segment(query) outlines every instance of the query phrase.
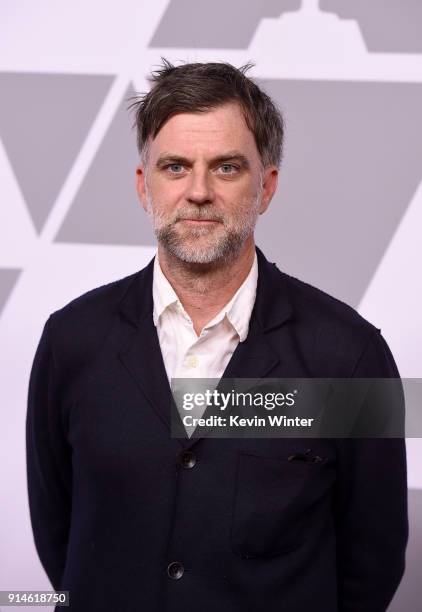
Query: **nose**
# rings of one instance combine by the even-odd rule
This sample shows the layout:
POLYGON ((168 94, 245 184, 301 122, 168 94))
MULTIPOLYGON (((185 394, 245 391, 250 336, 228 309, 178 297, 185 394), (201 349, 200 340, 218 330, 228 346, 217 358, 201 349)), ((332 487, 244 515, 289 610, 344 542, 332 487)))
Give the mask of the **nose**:
POLYGON ((210 177, 206 169, 193 169, 188 180, 186 188, 186 198, 188 202, 196 204, 208 204, 212 202, 213 198, 213 190, 210 177))

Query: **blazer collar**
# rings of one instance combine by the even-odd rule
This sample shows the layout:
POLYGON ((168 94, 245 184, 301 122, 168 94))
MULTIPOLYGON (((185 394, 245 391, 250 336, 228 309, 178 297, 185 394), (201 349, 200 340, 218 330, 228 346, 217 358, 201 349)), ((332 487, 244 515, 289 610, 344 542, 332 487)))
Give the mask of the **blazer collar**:
POLYGON ((256 249, 258 260, 258 274, 257 293, 253 315, 255 324, 254 329, 254 333, 266 332, 279 326, 292 316, 293 312, 285 275, 278 269, 275 263, 268 262, 261 250, 257 246, 256 249))
POLYGON ((153 307, 152 286, 154 257, 145 268, 134 274, 133 279, 119 305, 119 310, 125 319, 127 319, 133 325, 137 327, 150 315, 152 320, 153 307))
MULTIPOLYGON (((268 262, 261 250, 256 246, 258 265, 258 277, 256 298, 251 318, 251 323, 248 335, 266 332, 280 325, 292 316, 292 308, 285 276, 277 267, 275 263, 268 262)), ((139 326, 146 317, 150 317, 152 322, 153 304, 152 289, 154 262, 154 257, 147 266, 134 275, 134 278, 120 304, 120 311, 127 320, 135 326, 139 326)))

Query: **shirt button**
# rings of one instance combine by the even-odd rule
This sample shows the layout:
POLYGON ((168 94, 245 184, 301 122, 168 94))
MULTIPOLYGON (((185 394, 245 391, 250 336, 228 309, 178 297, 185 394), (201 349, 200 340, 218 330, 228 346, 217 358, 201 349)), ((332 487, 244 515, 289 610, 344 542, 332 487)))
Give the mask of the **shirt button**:
POLYGON ((169 577, 176 580, 181 578, 183 576, 184 570, 182 563, 176 561, 170 563, 167 568, 167 573, 169 577))
POLYGON ((199 360, 197 356, 196 355, 192 355, 187 358, 186 363, 187 367, 191 368, 195 368, 198 366, 199 360))
POLYGON ((195 455, 192 451, 187 451, 181 454, 180 461, 182 466, 187 469, 193 468, 196 464, 197 460, 195 455))

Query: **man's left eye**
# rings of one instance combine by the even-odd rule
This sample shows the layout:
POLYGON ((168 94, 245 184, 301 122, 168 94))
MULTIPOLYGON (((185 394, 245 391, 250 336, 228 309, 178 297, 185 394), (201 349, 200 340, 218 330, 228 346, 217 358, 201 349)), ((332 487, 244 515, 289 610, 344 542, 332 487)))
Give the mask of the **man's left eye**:
POLYGON ((237 167, 235 165, 231 164, 223 164, 218 167, 222 170, 223 175, 224 174, 231 174, 237 171, 237 167))

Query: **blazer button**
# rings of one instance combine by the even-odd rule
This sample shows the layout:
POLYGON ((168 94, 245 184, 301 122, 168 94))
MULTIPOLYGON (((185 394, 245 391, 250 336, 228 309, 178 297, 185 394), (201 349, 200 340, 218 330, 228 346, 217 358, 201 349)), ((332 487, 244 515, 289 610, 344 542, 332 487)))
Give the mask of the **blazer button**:
POLYGON ((182 453, 180 458, 181 464, 184 468, 188 469, 193 468, 196 464, 197 460, 195 455, 194 453, 190 451, 185 451, 187 452, 182 453))
POLYGON ((168 565, 167 569, 167 573, 169 577, 176 580, 181 578, 183 576, 184 570, 182 563, 175 561, 177 562, 172 562, 168 565))

